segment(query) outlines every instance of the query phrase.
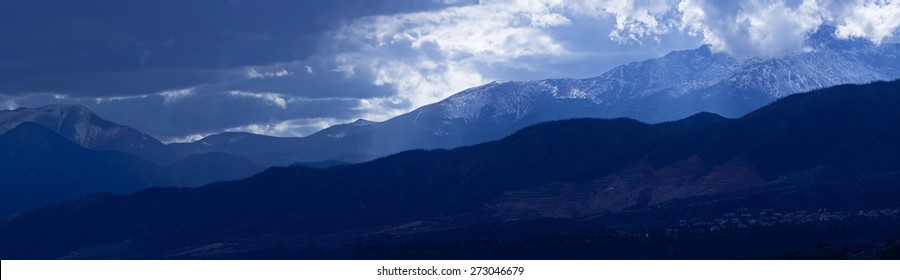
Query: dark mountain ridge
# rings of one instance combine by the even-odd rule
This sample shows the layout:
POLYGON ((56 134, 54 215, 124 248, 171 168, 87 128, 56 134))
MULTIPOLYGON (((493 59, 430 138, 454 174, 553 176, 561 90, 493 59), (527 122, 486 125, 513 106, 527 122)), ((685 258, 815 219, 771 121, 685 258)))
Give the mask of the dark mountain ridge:
POLYGON ((191 156, 164 167, 123 152, 94 150, 87 149, 40 124, 25 121, 0 136, 0 205, 0 216, 49 205, 92 193, 103 192, 125 194, 157 186, 198 186, 212 182, 245 178, 263 170, 245 159, 231 155, 211 153, 191 156))
POLYGON ((109 151, 93 151, 85 149, 41 125, 26 121, 0 136, 0 183, 3 194, 0 204, 0 213, 6 214, 73 198, 83 195, 96 192, 130 193, 153 186, 163 186, 172 184, 162 169, 153 164, 133 156, 119 152, 109 151))
MULTIPOLYGON (((391 244, 412 256, 410 246, 419 252, 428 248, 415 246, 450 240, 446 232, 481 227, 481 237, 505 243, 503 227, 528 232, 536 228, 522 225, 532 221, 558 241, 566 239, 566 232, 596 233, 645 227, 666 221, 665 209, 675 209, 672 213, 718 214, 703 209, 712 202, 753 208, 765 189, 778 198, 819 197, 803 203, 804 207, 829 207, 853 212, 866 205, 900 207, 900 201, 883 199, 898 187, 888 179, 900 170, 900 93, 900 81, 840 86, 786 97, 736 120, 701 113, 680 121, 651 125, 628 119, 580 119, 546 122, 523 129, 501 140, 450 150, 408 151, 361 164, 322 169, 299 166, 269 169, 245 180, 217 183, 195 189, 160 188, 125 196, 99 195, 6 218, 0 225, 0 258, 120 257, 132 253, 144 258, 200 257, 242 258, 258 253, 265 257, 299 258, 309 251, 318 252, 356 244, 385 249, 336 253, 335 258, 362 258, 361 251, 377 259, 393 249, 379 245, 391 244), (860 184, 868 195, 846 196, 860 184), (90 255, 97 248, 107 248, 109 255, 90 255), (562 221, 565 226, 554 227, 552 221, 562 221), (690 201, 702 197, 706 202, 690 201), (596 222, 583 224, 584 218, 596 222)), ((481 257, 502 257, 502 246, 497 251, 482 253, 481 257)), ((452 249, 434 249, 429 253, 446 257, 452 249)))

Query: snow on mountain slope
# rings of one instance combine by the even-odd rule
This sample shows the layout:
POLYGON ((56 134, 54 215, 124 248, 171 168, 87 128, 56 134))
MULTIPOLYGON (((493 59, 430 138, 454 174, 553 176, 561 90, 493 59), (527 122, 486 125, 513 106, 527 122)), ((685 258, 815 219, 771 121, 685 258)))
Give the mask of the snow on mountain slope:
POLYGON ((24 122, 35 122, 47 127, 84 147, 91 148, 98 146, 113 137, 127 133, 130 128, 113 124, 98 117, 86 108, 78 105, 69 105, 56 104, 35 108, 19 108, 15 110, 0 112, 0 133, 4 133, 24 122))
MULTIPOLYGON (((553 79, 534 81, 515 81, 495 82, 463 91, 436 104, 439 114, 448 119, 461 119, 470 124, 480 118, 521 120, 539 108, 547 106, 548 101, 582 100, 597 105, 596 114, 584 117, 630 117, 651 122, 672 120, 665 111, 679 110, 680 102, 700 102, 715 97, 720 104, 722 99, 757 99, 762 105, 780 97, 834 85, 852 83, 857 84, 880 80, 892 80, 900 77, 900 46, 893 44, 876 45, 860 40, 839 40, 832 37, 834 28, 824 27, 809 38, 809 51, 778 57, 736 59, 722 53, 711 53, 707 45, 691 50, 672 52, 663 57, 619 66, 597 77, 584 79, 553 79), (652 114, 636 114, 636 112, 652 112, 652 114)), ((731 116, 739 116, 747 110, 716 111, 715 104, 691 104, 689 106, 731 116)), ((753 109, 759 106, 739 107, 753 109)))
POLYGON ((332 159, 338 155, 355 154, 381 156, 411 149, 450 148, 497 140, 527 126, 541 122, 573 118, 631 118, 652 123, 676 120, 704 111, 730 117, 738 117, 787 95, 840 84, 900 79, 900 46, 893 44, 876 45, 862 40, 838 40, 833 37, 834 28, 824 27, 810 38, 808 51, 778 57, 758 58, 735 58, 723 53, 713 53, 707 45, 691 50, 675 51, 659 58, 619 66, 597 77, 582 79, 561 78, 531 81, 497 81, 462 91, 445 99, 382 122, 358 126, 351 124, 336 125, 304 138, 291 140, 292 145, 279 155, 291 154, 290 159, 312 161, 332 159))
MULTIPOLYGON (((531 81, 498 81, 465 90, 445 99, 382 122, 359 121, 330 127, 305 137, 282 138, 245 134, 226 133, 210 136, 194 143, 182 143, 166 146, 182 154, 224 152, 242 156, 261 166, 288 165, 297 162, 313 162, 337 159, 356 162, 411 149, 450 148, 497 140, 527 126, 546 121, 574 118, 613 118, 626 117, 652 123, 676 120, 704 111, 728 117, 738 117, 790 94, 841 84, 900 79, 900 44, 875 45, 865 40, 838 40, 833 37, 834 28, 823 27, 808 39, 808 50, 779 57, 757 57, 735 58, 723 53, 713 53, 707 45, 691 50, 674 51, 662 57, 622 65, 596 77, 581 79, 562 78, 531 81)), ((103 136, 89 133, 75 133, 73 137, 95 138, 103 136)))
POLYGON ((83 106, 75 105, 54 104, 35 108, 22 108, 0 111, 0 134, 4 133, 25 122, 34 122, 50 129, 68 139, 86 148, 102 150, 116 150, 132 154, 160 164, 167 164, 177 158, 172 152, 167 150, 166 146, 151 136, 129 127, 117 124, 101 118, 83 106))

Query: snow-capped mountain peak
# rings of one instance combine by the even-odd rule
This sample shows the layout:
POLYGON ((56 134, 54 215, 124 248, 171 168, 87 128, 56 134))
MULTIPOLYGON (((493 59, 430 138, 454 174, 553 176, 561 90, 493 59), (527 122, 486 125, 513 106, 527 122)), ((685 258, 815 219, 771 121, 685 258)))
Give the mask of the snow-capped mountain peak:
POLYGON ((132 128, 114 123, 99 117, 87 108, 80 105, 55 104, 34 108, 22 108, 0 111, 0 134, 4 133, 25 122, 37 123, 86 148, 106 150, 117 150, 140 156, 155 162, 165 163, 171 160, 172 155, 162 151, 165 145, 149 135, 140 132, 132 128))
POLYGON ((24 122, 34 122, 42 125, 85 147, 91 148, 97 146, 111 136, 121 133, 125 127, 118 127, 113 124, 98 117, 88 109, 80 105, 53 104, 37 108, 20 108, 13 110, 0 112, 0 133, 7 131, 24 122))
POLYGON ((618 66, 597 77, 582 79, 552 79, 532 81, 497 81, 462 91, 432 106, 425 106, 418 114, 437 115, 450 120, 461 120, 467 123, 492 120, 519 121, 539 111, 546 111, 547 107, 585 106, 592 103, 595 108, 583 117, 630 117, 649 122, 667 121, 701 111, 709 111, 736 117, 778 98, 792 94, 840 84, 853 83, 857 84, 880 80, 892 80, 900 77, 900 44, 876 44, 860 39, 839 39, 834 37, 834 27, 824 26, 809 36, 807 51, 787 54, 779 57, 765 58, 755 57, 736 59, 723 53, 713 53, 707 45, 692 50, 674 51, 662 57, 618 66))
POLYGON ((365 126, 377 123, 378 122, 371 121, 364 119, 361 118, 351 123, 351 125, 356 126, 365 126))

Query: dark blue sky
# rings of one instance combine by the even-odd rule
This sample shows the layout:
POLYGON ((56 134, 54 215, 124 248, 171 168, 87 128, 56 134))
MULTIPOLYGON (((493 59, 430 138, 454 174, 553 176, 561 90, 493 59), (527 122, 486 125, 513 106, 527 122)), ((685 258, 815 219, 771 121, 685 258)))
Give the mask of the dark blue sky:
POLYGON ((59 91, 74 95, 107 96, 130 95, 190 86, 217 78, 215 70, 287 62, 305 59, 315 51, 322 33, 340 24, 362 16, 391 14, 436 9, 446 5, 425 1, 369 1, 363 0, 341 1, 231 1, 209 0, 179 1, 172 0, 136 1, 66 1, 31 0, 27 1, 5 1, 1 4, 3 45, 1 54, 2 92, 59 91))
POLYGON ((644 2, 553 1, 365 0, 295 1, 280 0, 102 1, 7 0, 0 4, 0 109, 39 106, 52 103, 81 103, 108 119, 134 127, 165 140, 236 130, 284 136, 308 134, 329 125, 361 118, 381 120, 436 101, 464 89, 491 81, 596 76, 619 64, 660 56, 670 51, 711 44, 714 50, 738 56, 776 56, 787 52, 804 51, 805 36, 824 23, 838 26, 837 37, 863 37, 876 42, 896 40, 900 5, 895 1, 836 1, 814 0, 717 1, 677 0, 644 2))

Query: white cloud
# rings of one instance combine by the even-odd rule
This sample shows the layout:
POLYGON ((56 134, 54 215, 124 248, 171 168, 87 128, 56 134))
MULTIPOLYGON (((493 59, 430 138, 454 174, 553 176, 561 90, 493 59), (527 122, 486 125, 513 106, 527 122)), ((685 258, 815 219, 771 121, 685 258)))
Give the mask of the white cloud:
POLYGON ((188 143, 195 142, 204 138, 212 134, 191 134, 179 137, 174 137, 163 140, 161 141, 166 144, 177 143, 188 143))
MULTIPOLYGON (((674 32, 695 35, 700 41, 711 45, 714 51, 725 52, 737 57, 756 56, 773 56, 804 50, 807 36, 824 23, 838 24, 833 14, 836 5, 829 0, 760 0, 738 1, 688 0, 565 1, 509 0, 486 0, 475 6, 454 7, 436 11, 369 17, 356 20, 329 34, 331 40, 325 43, 334 71, 343 73, 347 78, 366 77, 376 86, 389 87, 397 92, 394 96, 363 99, 359 107, 369 113, 364 117, 380 120, 441 100, 455 93, 499 78, 493 74, 496 68, 530 70, 541 68, 545 60, 571 59, 580 55, 568 49, 566 41, 557 38, 560 30, 584 19, 606 19, 611 20, 612 26, 596 26, 608 30, 607 36, 613 43, 642 45, 648 39, 660 44, 663 36, 674 32)), ((891 30, 891 24, 878 24, 847 20, 842 34, 858 34, 857 30, 891 30)), ((864 7, 877 8, 880 18, 890 18, 894 3, 869 2, 846 6, 852 8, 864 7)), ((876 18, 877 23, 890 21, 876 18)), ((875 13, 864 9, 860 13, 875 13)))
MULTIPOLYGON (((110 102, 124 100, 139 99, 143 99, 148 97, 148 95, 144 94, 145 95, 124 96, 102 97, 98 97, 94 98, 95 103, 98 104, 105 102, 110 102)), ((165 102, 165 96, 161 94, 159 95, 163 96, 165 102)))
POLYGON ((400 97, 394 96, 390 97, 379 97, 360 99, 359 104, 356 108, 357 111, 363 112, 360 118, 377 121, 382 121, 401 114, 406 113, 409 106, 405 106, 402 104, 408 104, 408 102, 400 97))
POLYGON ((360 74, 371 76, 373 86, 391 86, 397 91, 397 96, 366 99, 361 106, 368 108, 371 112, 367 118, 379 120, 440 100, 461 90, 489 82, 493 77, 486 77, 482 68, 488 68, 498 64, 509 65, 522 64, 517 60, 528 57, 561 56, 570 53, 552 37, 547 30, 571 24, 570 19, 563 14, 564 6, 561 1, 482 1, 481 5, 450 8, 438 11, 362 18, 343 27, 332 34, 334 71, 341 72, 350 77, 360 74))
POLYGON ((677 26, 676 20, 668 16, 673 9, 674 5, 672 0, 666 1, 629 0, 627 1, 605 1, 597 5, 602 5, 599 9, 615 17, 615 25, 613 30, 609 34, 610 39, 619 43, 634 42, 641 44, 644 37, 652 37, 659 43, 659 35, 667 33, 673 28, 677 26))
POLYGON ((298 102, 332 101, 355 101, 355 98, 332 97, 310 98, 292 96, 285 94, 273 92, 252 92, 236 90, 232 90, 227 92, 229 96, 260 99, 264 101, 268 104, 278 107, 282 109, 287 109, 287 105, 298 102))
POLYGON ((293 75, 293 73, 285 69, 279 69, 271 71, 260 71, 253 67, 248 67, 245 71, 246 77, 252 79, 266 79, 271 78, 284 77, 293 75))
POLYGON ((800 0, 790 4, 785 1, 762 0, 734 2, 730 1, 686 0, 679 4, 678 9, 681 13, 681 28, 692 34, 701 35, 705 43, 710 44, 714 51, 725 52, 737 57, 756 56, 775 56, 803 50, 805 46, 807 35, 815 31, 828 17, 817 0, 800 0))
POLYGON ((164 104, 171 104, 179 101, 194 94, 194 88, 186 88, 184 89, 172 90, 160 92, 159 91, 158 95, 164 97, 164 104))
POLYGON ((14 99, 10 98, 3 101, 2 105, 5 110, 14 110, 20 107, 14 99))
MULTIPOLYGON (((352 120, 332 118, 303 118, 299 119, 294 119, 264 123, 254 123, 225 129, 223 132, 245 132, 262 135, 266 135, 280 137, 303 137, 331 126, 343 123, 348 123, 352 120)), ((186 143, 195 142, 216 133, 195 133, 177 137, 167 138, 161 141, 166 144, 175 143, 186 143)))
POLYGON ((900 21, 900 0, 758 0, 736 1, 701 0, 668 0, 660 1, 638 0, 621 1, 581 1, 567 2, 576 14, 601 15, 605 13, 614 16, 615 23, 609 35, 611 40, 620 43, 635 42, 641 44, 645 38, 651 38, 659 42, 660 36, 675 31, 697 36, 715 51, 728 53, 736 57, 757 56, 777 56, 787 53, 807 50, 806 38, 823 24, 837 26, 836 37, 844 39, 851 37, 864 38, 877 44, 888 38, 896 37, 900 21))
POLYGON ((292 102, 291 98, 279 93, 267 92, 258 93, 254 92, 236 91, 230 91, 229 93, 231 96, 246 97, 261 99, 265 101, 269 104, 279 107, 283 109, 286 109, 288 103, 292 102))
POLYGON ((394 96, 362 99, 359 108, 367 113, 366 118, 382 120, 443 99, 454 93, 498 79, 493 73, 498 68, 528 71, 541 68, 545 61, 578 57, 559 36, 561 31, 574 23, 610 21, 612 26, 596 26, 608 30, 608 38, 614 43, 643 45, 648 38, 660 45, 663 36, 676 32, 682 38, 692 35, 718 52, 724 52, 740 58, 750 56, 777 56, 787 53, 807 50, 806 37, 824 23, 838 26, 838 37, 864 37, 876 42, 893 35, 900 19, 897 1, 858 0, 850 4, 835 0, 758 0, 736 1, 698 0, 627 0, 623 1, 559 0, 485 0, 474 6, 455 7, 429 12, 367 17, 356 20, 329 34, 330 40, 323 45, 335 71, 342 73, 348 78, 367 78, 376 86, 389 87, 397 92, 394 96))
MULTIPOLYGON (((266 79, 306 72, 338 76, 354 83, 364 81, 383 90, 393 91, 394 95, 357 99, 361 118, 383 120, 440 100, 462 90, 498 79, 508 79, 516 75, 503 77, 496 73, 558 73, 538 70, 555 61, 576 60, 584 57, 584 48, 570 32, 587 30, 573 25, 596 24, 597 31, 593 36, 609 44, 587 52, 608 53, 653 49, 655 55, 668 52, 671 45, 710 44, 714 51, 727 53, 740 58, 750 56, 776 56, 793 52, 808 51, 807 36, 824 24, 837 26, 837 38, 861 37, 877 43, 895 36, 900 19, 898 1, 870 0, 841 1, 833 0, 757 0, 735 1, 693 0, 635 0, 613 1, 573 0, 483 0, 479 5, 449 8, 435 11, 365 17, 349 22, 328 34, 316 56, 302 62, 243 68, 245 76, 252 79, 266 79)), ((232 96, 256 98, 283 109, 302 99, 295 94, 233 91, 232 96)), ((608 65, 600 67, 582 66, 587 69, 605 69, 608 65)), ((570 72, 560 71, 562 77, 570 72)))
POLYGON ((332 118, 304 118, 302 119, 295 119, 266 123, 255 123, 227 129, 224 131, 231 132, 246 132, 265 135, 284 137, 301 137, 331 126, 336 124, 349 122, 351 120, 347 120, 332 118))
POLYGON ((869 0, 865 1, 857 0, 851 8, 839 12, 842 19, 838 21, 836 36, 842 38, 856 37, 868 39, 879 45, 884 39, 895 36, 900 26, 900 1, 894 0, 883 0, 877 1, 869 0))

